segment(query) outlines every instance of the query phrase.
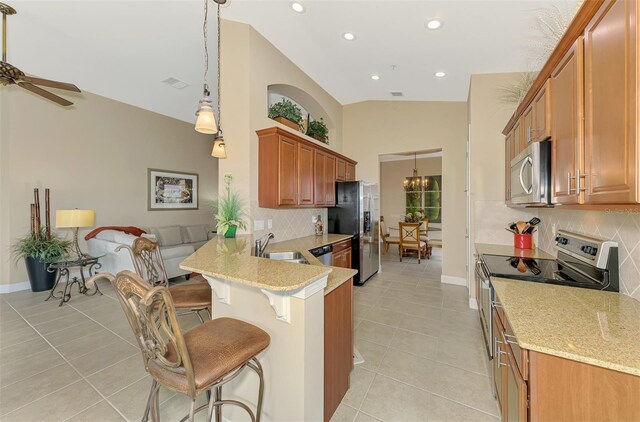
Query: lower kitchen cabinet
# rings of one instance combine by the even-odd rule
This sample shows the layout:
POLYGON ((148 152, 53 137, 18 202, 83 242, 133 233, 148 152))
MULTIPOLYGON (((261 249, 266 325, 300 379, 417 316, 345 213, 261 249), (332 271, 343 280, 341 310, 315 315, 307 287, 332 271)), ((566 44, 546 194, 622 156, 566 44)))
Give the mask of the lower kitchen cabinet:
POLYGON ((504 361, 506 353, 501 333, 504 332, 502 325, 495 309, 493 311, 493 337, 494 357, 492 361, 492 372, 494 384, 494 391, 497 402, 500 409, 504 409, 504 397, 505 395, 504 388, 506 376, 506 365, 504 361))
POLYGON ((325 296, 324 307, 324 420, 329 421, 349 388, 350 381, 349 377, 353 366, 353 282, 351 278, 325 296))
POLYGON ((337 243, 333 245, 333 249, 332 266, 344 268, 351 268, 352 262, 352 256, 351 239, 348 239, 337 243))
POLYGON ((528 393, 527 384, 520 374, 518 366, 511 348, 506 347, 505 365, 506 380, 502 380, 505 384, 505 391, 504 402, 502 408, 503 420, 510 422, 526 422, 528 419, 527 413, 528 409, 528 393))

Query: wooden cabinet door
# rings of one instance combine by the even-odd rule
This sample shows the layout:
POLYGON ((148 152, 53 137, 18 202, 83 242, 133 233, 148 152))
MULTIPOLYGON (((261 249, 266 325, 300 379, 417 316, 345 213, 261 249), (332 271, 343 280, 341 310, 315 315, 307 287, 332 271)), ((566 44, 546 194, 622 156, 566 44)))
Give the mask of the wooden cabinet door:
POLYGON ((554 94, 551 98, 552 130, 552 195, 554 203, 565 204, 577 204, 580 200, 580 194, 577 190, 576 177, 583 167, 583 101, 584 97, 583 80, 583 62, 584 58, 583 37, 579 38, 551 74, 551 89, 554 94))
POLYGON ((502 337, 503 329, 496 311, 492 309, 493 315, 493 339, 494 355, 492 361, 492 368, 494 384, 494 389, 499 408, 502 409, 502 413, 504 416, 504 404, 506 372, 506 364, 507 360, 506 351, 506 346, 503 341, 502 337))
POLYGON ((356 172, 355 165, 350 163, 346 163, 346 180, 349 181, 355 181, 356 179, 356 172))
POLYGON ((316 150, 314 156, 314 201, 314 205, 326 205, 326 180, 325 161, 326 155, 321 152, 316 150))
POLYGON ((505 389, 504 390, 502 420, 506 422, 526 422, 528 417, 527 414, 528 407, 527 400, 527 385, 525 381, 521 376, 517 368, 515 358, 507 346, 507 354, 504 358, 505 362, 508 366, 505 367, 506 371, 505 389))
POLYGON ((298 186, 297 177, 297 156, 298 144, 297 142, 283 137, 279 137, 278 146, 278 161, 279 166, 278 173, 278 205, 295 205, 298 203, 297 198, 297 190, 298 186))
POLYGON ((336 162, 336 180, 340 181, 344 181, 349 179, 348 178, 347 164, 345 160, 337 157, 336 162))
POLYGON ((299 144, 298 153, 298 205, 313 205, 314 201, 314 149, 306 145, 299 144))
POLYGON ((350 248, 345 250, 345 264, 344 268, 351 268, 352 264, 352 249, 350 248))
POLYGON ((335 206, 335 193, 336 171, 336 156, 326 155, 325 158, 325 198, 326 196, 325 204, 329 206, 335 206))
POLYGON ((512 157, 517 156, 525 147, 526 149, 526 144, 525 139, 523 135, 523 117, 521 116, 515 124, 513 130, 512 129, 514 139, 512 144, 514 147, 511 153, 512 157))
POLYGON ((607 0, 587 26, 584 34, 585 50, 585 175, 581 185, 585 190, 585 203, 591 204, 638 203, 638 142, 637 113, 638 83, 637 0, 607 0))
POLYGON ((505 200, 507 203, 510 202, 511 196, 511 160, 515 151, 514 140, 514 129, 505 137, 505 200))
POLYGON ((532 134, 533 134, 535 118, 534 117, 534 104, 532 103, 524 112, 522 118, 522 123, 523 127, 521 136, 524 136, 523 143, 520 150, 522 150, 528 146, 533 140, 532 134))
POLYGON ((542 141, 549 138, 551 135, 551 124, 552 120, 550 103, 552 99, 552 95, 553 91, 550 85, 550 81, 549 79, 536 95, 533 101, 534 119, 532 133, 532 141, 542 141))

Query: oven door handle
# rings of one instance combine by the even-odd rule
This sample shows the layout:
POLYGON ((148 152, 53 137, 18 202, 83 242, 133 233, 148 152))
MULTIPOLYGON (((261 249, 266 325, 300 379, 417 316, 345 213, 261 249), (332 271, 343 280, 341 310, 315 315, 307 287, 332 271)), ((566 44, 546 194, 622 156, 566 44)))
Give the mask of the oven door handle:
POLYGON ((522 162, 519 174, 519 179, 521 186, 523 190, 527 195, 531 194, 533 190, 532 186, 528 188, 526 187, 524 182, 523 177, 524 170, 526 165, 529 164, 533 165, 533 161, 531 157, 527 156, 522 162))

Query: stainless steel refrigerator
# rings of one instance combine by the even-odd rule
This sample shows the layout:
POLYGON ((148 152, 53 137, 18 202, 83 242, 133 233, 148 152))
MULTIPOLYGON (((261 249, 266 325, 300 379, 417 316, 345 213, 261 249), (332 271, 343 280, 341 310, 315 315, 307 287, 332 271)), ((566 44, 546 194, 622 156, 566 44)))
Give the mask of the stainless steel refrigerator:
POLYGON ((362 284, 379 270, 379 220, 380 210, 378 185, 361 181, 352 182, 336 182, 336 206, 328 209, 328 232, 338 234, 349 234, 354 236, 352 240, 352 268, 357 269, 358 273, 354 278, 354 284, 362 284))

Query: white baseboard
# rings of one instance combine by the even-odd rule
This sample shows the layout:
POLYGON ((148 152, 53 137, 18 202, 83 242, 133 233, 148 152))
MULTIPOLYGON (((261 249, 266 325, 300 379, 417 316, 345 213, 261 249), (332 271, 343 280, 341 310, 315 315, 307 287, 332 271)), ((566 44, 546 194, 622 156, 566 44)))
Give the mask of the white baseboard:
POLYGON ((26 282, 22 282, 9 284, 0 285, 0 294, 10 293, 13 292, 26 290, 30 290, 31 286, 29 281, 24 281, 26 282))
POLYGON ((441 282, 445 284, 449 284, 463 286, 467 287, 467 282, 466 278, 446 275, 442 274, 444 275, 441 275, 441 282))
POLYGON ((469 307, 472 309, 478 310, 478 308, 477 303, 475 298, 469 298, 469 307))

